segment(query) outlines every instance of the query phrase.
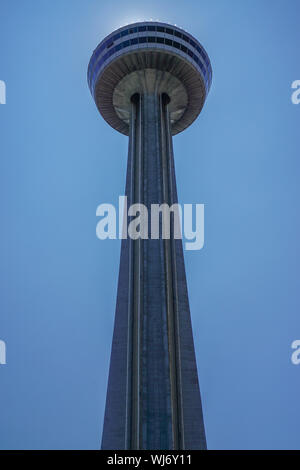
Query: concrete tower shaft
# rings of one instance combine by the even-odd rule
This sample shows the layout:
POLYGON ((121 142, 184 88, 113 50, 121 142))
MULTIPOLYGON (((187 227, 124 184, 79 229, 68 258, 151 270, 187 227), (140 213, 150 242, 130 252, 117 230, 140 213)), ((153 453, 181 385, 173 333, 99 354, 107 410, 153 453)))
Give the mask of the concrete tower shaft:
MULTIPOLYGON (((129 240, 124 240, 122 245, 117 304, 102 445, 103 449, 205 449, 205 437, 191 325, 181 240, 175 240, 172 235, 171 240, 129 240)), ((170 124, 169 97, 156 93, 144 93, 133 97, 131 105, 129 152, 126 191, 129 204, 142 203, 150 210, 151 204, 173 204, 177 202, 177 196, 170 124)))

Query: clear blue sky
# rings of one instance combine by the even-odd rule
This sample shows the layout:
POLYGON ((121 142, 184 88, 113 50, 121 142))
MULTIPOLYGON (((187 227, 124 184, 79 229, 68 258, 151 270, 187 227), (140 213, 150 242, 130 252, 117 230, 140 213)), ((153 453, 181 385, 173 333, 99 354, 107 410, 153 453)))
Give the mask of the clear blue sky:
POLYGON ((300 449, 299 424, 300 367, 291 365, 291 342, 300 338, 299 213, 300 187, 299 135, 300 107, 291 104, 291 82, 300 78, 299 55, 300 31, 299 25, 300 1, 295 1, 183 0, 121 1, 78 0, 26 1, 9 0, 0 4, 0 78, 7 84, 7 105, 0 105, 0 196, 1 218, 0 245, 0 338, 7 343, 7 366, 0 366, 0 447, 4 449, 87 449, 99 447, 101 435, 115 305, 120 247, 119 241, 101 241, 96 238, 96 208, 101 202, 115 203, 124 191, 128 139, 114 131, 100 118, 85 81, 90 54, 104 36, 124 23, 151 18, 178 24, 196 36, 210 55, 214 73, 212 88, 201 117, 189 129, 174 138, 178 190, 181 203, 204 203, 206 208, 205 247, 201 252, 185 252, 190 301, 208 444, 209 449, 300 449))

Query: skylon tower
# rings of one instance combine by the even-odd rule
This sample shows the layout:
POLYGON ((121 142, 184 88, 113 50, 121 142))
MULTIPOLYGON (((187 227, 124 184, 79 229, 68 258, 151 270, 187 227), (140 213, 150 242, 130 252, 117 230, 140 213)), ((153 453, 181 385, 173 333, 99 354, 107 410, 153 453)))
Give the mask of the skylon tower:
MULTIPOLYGON (((118 290, 102 442, 102 449, 163 449, 167 450, 188 449, 206 449, 206 442, 190 315, 182 245, 182 241, 175 238, 172 229, 175 221, 171 217, 171 238, 165 239, 161 236, 156 239, 122 239, 118 290)), ((202 45, 192 36, 178 27, 156 22, 142 22, 120 28, 105 38, 94 51, 88 67, 88 81, 91 93, 101 115, 113 128, 129 137, 129 148, 126 187, 128 205, 142 203, 150 210, 152 204, 167 204, 171 206, 177 202, 177 196, 172 141, 172 136, 186 129, 200 113, 210 88, 212 77, 210 60, 202 45)))

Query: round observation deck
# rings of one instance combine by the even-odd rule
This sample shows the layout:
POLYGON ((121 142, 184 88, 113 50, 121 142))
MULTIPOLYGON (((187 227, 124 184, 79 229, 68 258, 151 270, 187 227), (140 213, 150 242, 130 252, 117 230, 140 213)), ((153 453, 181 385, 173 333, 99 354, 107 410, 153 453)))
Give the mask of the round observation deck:
POLYGON ((166 93, 170 99, 169 107, 172 133, 174 135, 186 129, 197 117, 201 111, 210 88, 212 79, 212 70, 209 58, 203 46, 192 36, 176 26, 158 22, 141 22, 122 27, 107 36, 97 47, 93 53, 88 68, 88 82, 91 93, 102 116, 112 127, 125 135, 129 135, 129 128, 131 104, 131 97, 137 93, 166 93))

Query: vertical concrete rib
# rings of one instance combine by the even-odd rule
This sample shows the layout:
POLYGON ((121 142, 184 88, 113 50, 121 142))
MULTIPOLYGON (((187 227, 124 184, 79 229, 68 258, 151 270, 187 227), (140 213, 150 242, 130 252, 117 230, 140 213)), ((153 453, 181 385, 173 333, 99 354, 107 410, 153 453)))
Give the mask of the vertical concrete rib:
MULTIPOLYGON (((132 265, 133 273, 133 307, 132 356, 132 415, 131 446, 132 449, 140 449, 140 426, 141 422, 140 413, 140 406, 141 392, 140 388, 141 358, 141 344, 143 296, 142 249, 142 241, 140 238, 136 240, 132 240, 133 250, 133 261, 132 265)), ((133 143, 134 154, 133 157, 134 166, 133 175, 133 203, 136 204, 140 203, 142 199, 143 170, 142 161, 142 127, 141 114, 142 102, 137 94, 132 101, 132 127, 134 127, 134 133, 135 139, 133 143)))

